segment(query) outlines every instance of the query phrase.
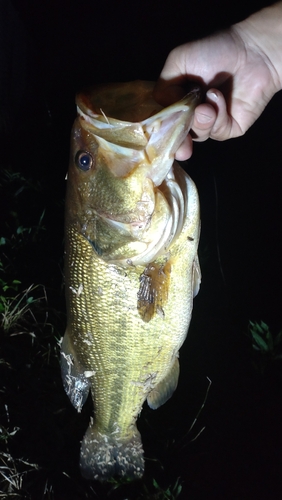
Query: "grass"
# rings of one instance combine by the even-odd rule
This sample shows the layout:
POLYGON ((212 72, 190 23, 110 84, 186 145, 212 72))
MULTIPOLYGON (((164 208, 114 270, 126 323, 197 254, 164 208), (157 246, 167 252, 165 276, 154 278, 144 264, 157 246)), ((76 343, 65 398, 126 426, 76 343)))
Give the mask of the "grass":
POLYGON ((23 487, 24 477, 31 472, 38 470, 38 465, 29 463, 29 462, 22 459, 14 459, 12 455, 8 453, 1 453, 0 458, 0 498, 24 498, 23 487))
MULTIPOLYGON (((0 498, 22 498, 24 476, 30 472, 38 469, 38 464, 32 464, 25 460, 20 458, 16 459, 10 452, 10 442, 18 432, 20 430, 17 426, 10 430, 10 429, 1 425, 0 428, 0 442, 5 445, 5 451, 0 451, 0 498)), ((8 422, 10 421, 8 407, 5 405, 6 414, 6 418, 8 422)))
POLYGON ((182 486, 180 482, 180 478, 177 478, 175 484, 171 485, 166 488, 161 487, 155 479, 152 480, 152 484, 154 489, 155 489, 155 493, 150 493, 147 487, 144 484, 144 494, 141 493, 140 499, 145 498, 143 499, 149 498, 157 500, 174 500, 178 498, 182 490, 182 486))
MULTIPOLYGON (((38 306, 41 301, 46 299, 46 294, 43 286, 37 285, 30 285, 28 288, 18 294, 14 297, 6 297, 2 294, 0 297, 1 325, 4 333, 13 332, 12 335, 27 333, 32 336, 35 335, 30 330, 30 326, 36 323, 36 319, 34 314, 35 306, 38 306), (40 288, 43 294, 39 297, 35 298, 33 293, 37 293, 40 288)), ((19 282, 15 280, 12 281, 18 284, 19 282)))

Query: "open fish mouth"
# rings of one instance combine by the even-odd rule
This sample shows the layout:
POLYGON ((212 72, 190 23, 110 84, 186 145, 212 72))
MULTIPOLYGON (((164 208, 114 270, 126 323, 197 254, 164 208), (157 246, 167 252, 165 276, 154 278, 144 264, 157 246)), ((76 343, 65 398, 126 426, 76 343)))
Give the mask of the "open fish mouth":
POLYGON ((92 197, 90 188, 87 198, 88 212, 92 217, 87 215, 83 233, 104 258, 113 263, 127 264, 129 258, 134 265, 146 265, 164 252, 166 252, 181 232, 193 201, 188 197, 189 183, 183 176, 177 177, 178 167, 174 161, 175 153, 187 135, 193 123, 194 110, 200 99, 200 87, 195 87, 178 102, 164 108, 153 99, 154 82, 137 81, 97 87, 78 95, 76 100, 78 113, 78 134, 75 138, 83 150, 83 143, 88 142, 90 150, 94 147, 98 169, 93 171, 93 186, 99 176, 99 193, 92 197), (106 234, 112 230, 125 245, 120 245, 119 255, 111 250, 113 246, 110 241, 106 246, 91 223, 93 219, 98 220, 102 228, 100 234, 106 234), (105 198, 101 193, 109 193, 110 189, 112 194, 105 198))
POLYGON ((193 121, 194 110, 200 99, 200 87, 195 87, 179 101, 165 108, 159 105, 152 97, 154 82, 137 81, 133 82, 103 86, 95 92, 79 94, 77 98, 77 110, 84 128, 94 135, 100 145, 104 149, 108 159, 108 164, 117 177, 127 176, 137 165, 141 165, 155 186, 159 186, 166 177, 172 166, 176 152, 188 133, 193 121), (111 155, 115 159, 112 166, 111 155))

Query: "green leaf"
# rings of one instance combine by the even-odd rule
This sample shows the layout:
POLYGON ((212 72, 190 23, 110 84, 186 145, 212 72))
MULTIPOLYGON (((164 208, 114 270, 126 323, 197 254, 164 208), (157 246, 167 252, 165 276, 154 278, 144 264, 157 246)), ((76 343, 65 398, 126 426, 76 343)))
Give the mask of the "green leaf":
POLYGON ((265 341, 259 334, 254 331, 251 331, 251 332, 253 339, 257 344, 260 348, 262 350, 263 350, 267 352, 269 350, 268 347, 267 343, 265 341))
POLYGON ((176 493, 177 496, 179 496, 182 490, 182 485, 178 485, 176 493))
POLYGON ((153 481, 153 486, 157 489, 159 489, 159 486, 156 480, 155 481, 154 477, 152 483, 153 481))
POLYGON ((260 324, 262 328, 265 332, 269 332, 269 327, 266 323, 265 324, 262 320, 260 324))

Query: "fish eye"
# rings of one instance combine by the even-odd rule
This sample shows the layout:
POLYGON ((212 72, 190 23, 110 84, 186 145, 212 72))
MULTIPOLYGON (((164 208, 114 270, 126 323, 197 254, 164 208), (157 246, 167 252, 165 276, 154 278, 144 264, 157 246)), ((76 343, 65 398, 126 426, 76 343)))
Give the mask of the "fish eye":
POLYGON ((80 150, 76 153, 75 158, 75 163, 78 168, 84 171, 88 171, 92 167, 93 161, 93 159, 90 153, 89 153, 86 151, 80 150))

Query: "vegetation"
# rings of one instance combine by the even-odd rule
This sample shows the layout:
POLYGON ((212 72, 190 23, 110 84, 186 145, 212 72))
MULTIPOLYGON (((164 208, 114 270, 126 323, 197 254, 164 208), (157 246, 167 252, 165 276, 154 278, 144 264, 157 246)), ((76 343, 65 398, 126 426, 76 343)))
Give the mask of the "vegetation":
POLYGON ((268 325, 264 321, 257 322, 249 321, 249 336, 251 337, 252 345, 254 352, 254 358, 253 363, 257 370, 263 375, 265 371, 273 362, 278 361, 282 359, 282 329, 276 335, 272 333, 268 325))

